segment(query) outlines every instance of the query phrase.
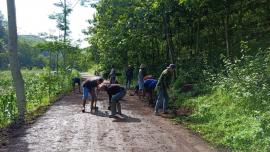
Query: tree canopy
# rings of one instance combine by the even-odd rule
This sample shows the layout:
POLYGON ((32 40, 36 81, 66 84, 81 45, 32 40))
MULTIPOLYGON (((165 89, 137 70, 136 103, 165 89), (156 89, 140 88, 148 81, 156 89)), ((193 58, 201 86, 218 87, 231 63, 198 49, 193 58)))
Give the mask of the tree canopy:
POLYGON ((215 67, 216 70, 222 64, 222 60, 221 56, 225 56, 231 59, 233 59, 241 56, 241 42, 248 42, 252 46, 256 47, 258 43, 264 42, 268 38, 269 26, 269 8, 270 2, 266 0, 258 1, 249 0, 247 1, 240 0, 236 1, 228 0, 219 1, 207 0, 174 0, 170 1, 160 0, 147 1, 141 0, 128 1, 122 0, 100 0, 94 7, 98 10, 93 20, 89 21, 90 25, 88 30, 89 42, 92 46, 93 54, 99 63, 106 67, 110 64, 116 64, 120 67, 128 64, 132 64, 138 67, 140 63, 145 63, 153 72, 158 71, 170 63, 176 63, 179 68, 189 69, 191 65, 199 70, 208 67, 215 67))

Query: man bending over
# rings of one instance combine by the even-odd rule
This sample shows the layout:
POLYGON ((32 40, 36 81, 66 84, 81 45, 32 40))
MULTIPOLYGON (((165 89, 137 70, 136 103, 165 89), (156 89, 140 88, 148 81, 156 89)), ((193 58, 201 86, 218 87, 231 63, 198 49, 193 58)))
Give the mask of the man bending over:
POLYGON ((83 108, 82 112, 85 112, 86 99, 87 100, 90 93, 91 99, 91 111, 92 113, 94 102, 95 104, 95 112, 97 107, 96 106, 97 98, 95 90, 98 86, 100 84, 103 82, 103 78, 98 78, 94 79, 90 79, 86 80, 83 84, 83 108))

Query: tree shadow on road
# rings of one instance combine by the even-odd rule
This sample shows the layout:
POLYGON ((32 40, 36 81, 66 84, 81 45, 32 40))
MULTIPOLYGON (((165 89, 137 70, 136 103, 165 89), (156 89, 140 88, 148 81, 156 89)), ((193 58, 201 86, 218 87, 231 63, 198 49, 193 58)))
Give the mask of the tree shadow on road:
POLYGON ((1 151, 13 152, 16 151, 28 152, 29 151, 28 146, 29 144, 22 138, 26 135, 26 131, 27 127, 25 126, 20 127, 16 126, 12 126, 8 128, 4 131, 1 131, 0 135, 5 137, 4 141, 1 141, 0 150, 1 151))

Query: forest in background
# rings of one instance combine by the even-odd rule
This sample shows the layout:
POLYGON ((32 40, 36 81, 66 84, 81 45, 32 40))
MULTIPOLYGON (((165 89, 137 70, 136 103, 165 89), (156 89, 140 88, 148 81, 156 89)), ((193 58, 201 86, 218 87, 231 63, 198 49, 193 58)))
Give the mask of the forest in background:
MULTIPOLYGON (((89 20, 89 28, 83 32, 88 36, 90 48, 80 49, 77 44, 72 44, 69 39, 68 16, 72 11, 69 6, 59 2, 56 7, 62 8, 62 13, 52 14, 50 18, 57 21, 59 30, 63 33, 60 37, 53 37, 45 34, 38 38, 19 38, 19 57, 22 68, 35 69, 46 68, 45 72, 38 75, 42 83, 54 79, 57 83, 47 85, 45 89, 47 93, 45 98, 50 95, 50 87, 59 88, 52 94, 57 94, 66 88, 69 82, 61 83, 66 76, 77 75, 77 71, 95 70, 108 71, 113 64, 119 73, 123 73, 128 64, 135 66, 135 76, 141 63, 147 65, 147 72, 157 77, 168 64, 175 63, 177 67, 173 84, 170 94, 171 98, 170 108, 187 108, 192 110, 191 114, 177 117, 174 120, 197 132, 205 139, 215 145, 234 151, 270 151, 270 106, 269 102, 270 96, 270 52, 269 48, 270 14, 270 0, 264 0, 224 0, 220 1, 208 0, 135 0, 131 1, 121 0, 101 0, 97 3, 89 3, 85 0, 84 5, 94 7, 97 11, 93 20, 89 20), (187 93, 181 92, 181 87, 186 83, 193 84, 193 90, 187 93), (51 71, 56 71, 57 75, 51 75, 51 71)), ((0 70, 9 70, 6 48, 7 40, 7 24, 2 15, 0 15, 0 70)), ((7 98, 0 98, 7 101, 15 102, 14 93, 7 94, 7 98)), ((10 108, 9 102, 2 102, 3 111, 10 108)), ((0 114, 2 118, 7 118, 10 122, 9 112, 0 114)), ((4 81, 1 78, 1 82, 8 82, 0 86, 11 86, 11 80, 4 81)), ((38 100, 28 94, 27 103, 31 98, 34 104, 38 100)), ((1 125, 6 124, 6 119, 0 119, 1 125)), ((37 87, 44 87, 43 83, 37 87)), ((118 78, 124 79, 123 75, 118 78)), ((30 87, 25 88, 38 88, 30 87)))
POLYGON ((270 66, 269 36, 270 12, 270 0, 224 0, 220 1, 208 0, 155 0, 151 1, 143 0, 126 1, 122 0, 101 0, 95 5, 91 5, 97 9, 94 19, 89 21, 91 25, 88 30, 90 44, 93 57, 103 70, 108 69, 114 64, 119 71, 129 64, 133 65, 137 71, 140 64, 146 64, 148 73, 157 77, 168 64, 175 63, 177 68, 173 87, 170 93, 171 99, 170 108, 180 107, 193 110, 189 115, 177 117, 175 121, 182 123, 200 134, 210 142, 233 151, 270 151, 270 139, 268 135, 270 131, 270 106, 269 102, 270 96, 270 66), (193 84, 193 91, 186 93, 181 92, 181 87, 185 84, 193 84))
POLYGON ((215 73, 219 72, 223 64, 223 56, 233 60, 242 56, 241 49, 241 44, 246 43, 253 49, 250 53, 256 54, 259 47, 263 49, 268 47, 269 17, 269 0, 263 0, 259 1, 251 0, 246 1, 242 0, 233 1, 229 0, 218 1, 208 0, 175 0, 171 1, 161 0, 148 1, 140 0, 131 1, 115 0, 101 1, 98 4, 93 6, 98 10, 94 19, 89 21, 91 25, 88 32, 93 53, 96 62, 102 64, 106 67, 107 63, 119 65, 119 68, 131 63, 137 68, 141 63, 145 63, 150 71, 156 73, 165 67, 170 63, 176 63, 179 70, 189 71, 194 71, 193 78, 197 78, 204 69, 212 69, 215 73), (119 60, 114 60, 116 56, 119 60))

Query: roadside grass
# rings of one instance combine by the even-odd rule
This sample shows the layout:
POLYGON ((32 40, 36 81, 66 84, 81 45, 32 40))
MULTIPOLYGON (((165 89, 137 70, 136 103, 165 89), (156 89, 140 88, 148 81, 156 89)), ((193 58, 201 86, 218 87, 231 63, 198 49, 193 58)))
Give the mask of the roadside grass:
MULTIPOLYGON (((22 72, 24 79, 25 83, 26 99, 26 121, 31 119, 35 117, 35 115, 39 115, 39 112, 42 107, 46 107, 50 105, 58 96, 71 90, 71 82, 72 74, 58 74, 60 75, 53 74, 48 70, 23 70, 22 72)), ((17 116, 16 98, 14 88, 12 87, 12 83, 11 76, 9 71, 1 71, 0 86, 0 94, 1 92, 0 100, 0 128, 4 128, 13 123, 17 116)))
MULTIPOLYGON (((216 76, 212 84, 208 86, 206 82, 194 88, 193 92, 185 93, 181 93, 175 88, 171 95, 176 96, 175 103, 171 103, 171 106, 192 108, 192 112, 188 115, 181 115, 173 119, 173 121, 184 124, 187 127, 201 135, 204 139, 214 144, 219 147, 223 147, 231 151, 256 152, 266 152, 270 151, 270 99, 270 85, 269 87, 270 79, 270 49, 260 50, 256 55, 245 55, 240 59, 233 62, 226 60, 224 62, 226 70, 216 76), (199 90, 206 90, 205 92, 199 90)), ((243 47, 249 51, 250 51, 248 47, 243 47)))

